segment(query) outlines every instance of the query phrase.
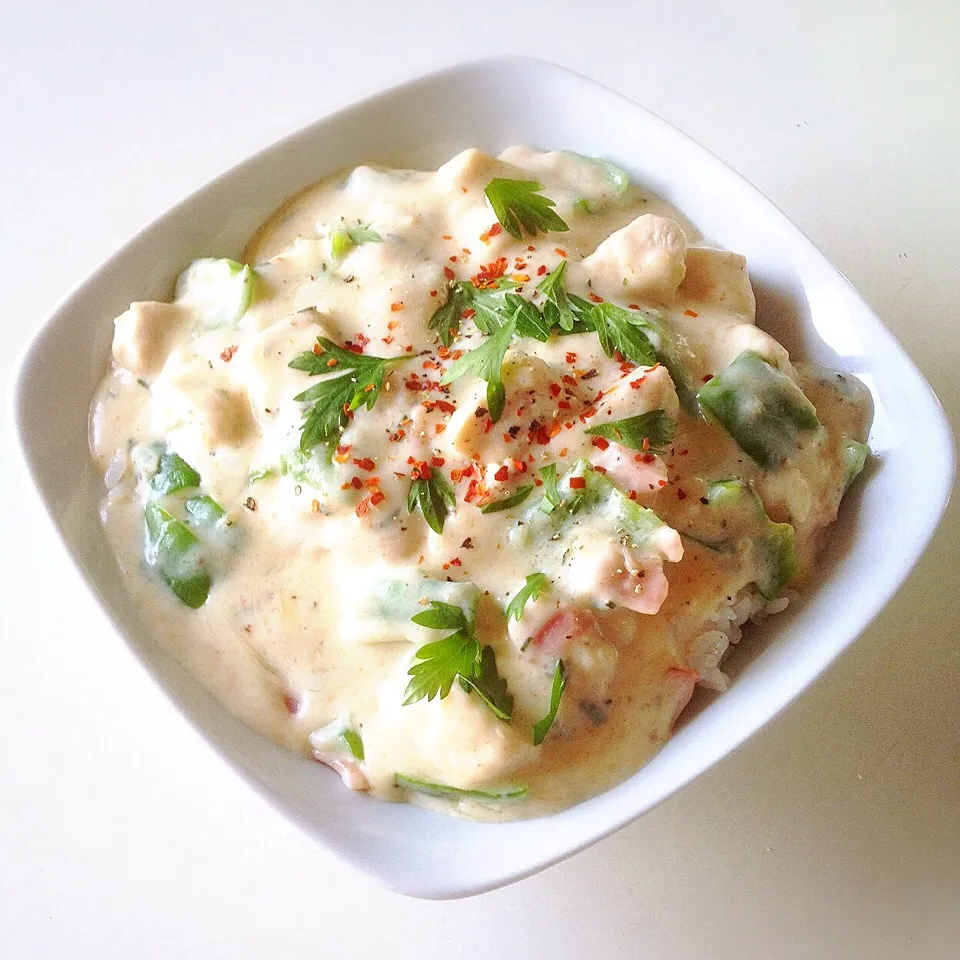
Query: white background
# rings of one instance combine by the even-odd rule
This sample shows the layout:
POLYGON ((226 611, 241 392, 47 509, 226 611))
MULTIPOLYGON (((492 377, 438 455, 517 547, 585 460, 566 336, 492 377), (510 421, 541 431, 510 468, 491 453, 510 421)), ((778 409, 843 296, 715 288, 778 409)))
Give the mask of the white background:
MULTIPOLYGON (((0 956, 5 958, 300 957, 956 957, 960 938, 960 621, 951 606, 960 585, 960 512, 954 505, 927 555, 894 602, 821 682, 731 758, 635 825, 547 873, 474 900, 445 903, 405 901, 338 864, 239 781, 154 686, 83 590, 28 489, 4 421, 0 443, 0 956)), ((285 133, 370 92, 435 67, 496 52, 530 53, 570 66, 636 99, 698 139, 770 195, 849 277, 918 362, 955 423, 960 423, 960 5, 950 0, 861 0, 524 3, 216 2, 57 3, 4 4, 0 28, 0 380, 5 382, 25 341, 56 303, 131 234, 199 184, 285 133)), ((890 507, 890 536, 911 504, 908 490, 890 507)))

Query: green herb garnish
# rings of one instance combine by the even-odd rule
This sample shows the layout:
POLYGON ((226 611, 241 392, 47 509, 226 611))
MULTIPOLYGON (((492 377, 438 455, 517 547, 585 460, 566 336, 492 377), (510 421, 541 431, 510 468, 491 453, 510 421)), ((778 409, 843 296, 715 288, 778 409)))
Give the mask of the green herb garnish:
POLYGON ((505 390, 502 377, 502 367, 504 356, 517 329, 517 318, 513 317, 475 349, 471 350, 451 365, 440 382, 447 385, 467 373, 472 373, 487 382, 486 398, 488 411, 492 421, 497 422, 502 415, 505 401, 505 390))
POLYGON ((506 614, 508 621, 512 618, 520 621, 526 604, 530 600, 536 601, 541 591, 547 588, 548 582, 545 574, 537 572, 526 577, 525 583, 509 602, 506 609, 506 614))
POLYGON ((490 646, 482 648, 474 635, 474 623, 460 607, 438 601, 430 601, 430 607, 411 618, 413 622, 430 629, 454 631, 444 638, 427 644, 418 649, 415 656, 418 661, 407 670, 410 676, 403 703, 407 705, 425 698, 429 701, 438 696, 441 700, 448 695, 455 680, 459 680, 463 690, 475 692, 499 719, 508 720, 512 711, 513 699, 507 690, 506 682, 498 675, 494 651, 490 646))
POLYGON ((521 486, 511 495, 501 500, 490 502, 481 508, 481 513, 486 514, 495 513, 512 508, 522 503, 527 499, 534 488, 533 484, 521 486))
POLYGON ((533 744, 538 746, 542 743, 550 729, 556 717, 567 680, 567 673, 562 660, 558 660, 553 677, 550 706, 548 713, 533 726, 533 744))
POLYGON ((395 773, 395 782, 397 786, 429 796, 447 799, 468 799, 491 800, 495 801, 519 799, 526 795, 528 789, 524 786, 510 786, 488 790, 458 788, 443 784, 410 777, 400 773, 395 773))
POLYGON ((456 503, 455 492, 449 481, 436 467, 421 467, 416 470, 417 476, 412 479, 407 498, 408 512, 412 513, 419 507, 429 527, 437 533, 442 533, 445 520, 450 510, 454 508, 456 503))
POLYGON ((663 409, 657 409, 638 415, 593 426, 585 430, 586 434, 601 436, 635 450, 662 452, 672 442, 676 429, 676 421, 669 417, 663 409))
POLYGON ((544 486, 544 495, 540 505, 540 510, 548 515, 563 502, 557 486, 557 471, 556 464, 550 463, 539 469, 538 472, 544 486))
POLYGON ((579 307, 586 324, 597 332, 601 346, 605 353, 612 358, 619 356, 641 366, 652 366, 658 362, 657 351, 649 336, 654 330, 641 314, 623 309, 608 301, 592 304, 577 297, 570 297, 571 301, 579 307))
POLYGON ((563 232, 569 230, 568 226, 553 209, 556 202, 538 193, 544 189, 544 185, 535 181, 526 181, 502 178, 493 178, 484 191, 499 222, 517 240, 522 239, 522 230, 534 237, 538 232, 556 231, 563 232))
POLYGON ((536 288, 544 297, 546 302, 543 308, 543 313, 547 323, 551 329, 556 326, 567 332, 573 331, 576 321, 576 317, 567 298, 563 282, 567 262, 564 258, 551 273, 546 275, 536 288))
POLYGON ((340 347, 325 337, 317 337, 318 352, 305 351, 289 363, 289 367, 305 372, 311 376, 333 374, 296 396, 294 401, 311 403, 301 427, 300 449, 305 455, 320 443, 329 443, 337 439, 348 421, 348 414, 361 406, 371 409, 377 401, 387 373, 392 364, 411 359, 407 356, 384 358, 358 354, 340 347))

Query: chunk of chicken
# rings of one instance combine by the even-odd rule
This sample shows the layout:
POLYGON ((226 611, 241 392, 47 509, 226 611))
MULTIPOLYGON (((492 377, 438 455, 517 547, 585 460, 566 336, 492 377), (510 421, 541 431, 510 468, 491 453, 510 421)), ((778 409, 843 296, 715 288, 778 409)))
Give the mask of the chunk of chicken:
POLYGON ((678 292, 679 296, 694 301, 706 302, 736 313, 751 321, 755 319, 756 303, 746 267, 746 258, 739 254, 724 250, 695 247, 687 249, 685 259, 686 273, 678 292))
POLYGON ((148 301, 132 303, 128 310, 116 318, 112 349, 114 358, 118 366, 126 368, 139 377, 152 377, 160 371, 172 345, 183 327, 191 318, 189 310, 177 304, 148 301))
POLYGON ((584 279, 591 278, 593 290, 606 298, 619 299, 634 297, 661 302, 671 300, 685 276, 686 237, 680 225, 673 220, 652 214, 644 214, 611 235, 585 260, 577 271, 584 279))

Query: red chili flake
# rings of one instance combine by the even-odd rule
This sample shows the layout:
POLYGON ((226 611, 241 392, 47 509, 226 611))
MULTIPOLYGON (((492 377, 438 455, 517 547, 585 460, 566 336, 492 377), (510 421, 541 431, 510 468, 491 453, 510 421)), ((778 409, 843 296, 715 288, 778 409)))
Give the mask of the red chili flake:
POLYGON ((658 480, 658 484, 661 488, 667 485, 667 481, 663 479, 659 479, 661 480, 658 480))
POLYGON ((378 488, 380 481, 378 477, 372 477, 365 480, 363 484, 366 488, 378 488))
POLYGON ((645 453, 640 458, 644 463, 649 464, 654 463, 656 458, 654 454, 650 453, 645 453))
POLYGON ((499 257, 494 261, 486 265, 481 265, 480 270, 470 279, 474 286, 480 289, 492 287, 497 279, 504 275, 508 267, 508 260, 504 257, 499 257))
POLYGON ((446 429, 446 424, 442 423, 437 423, 434 427, 435 435, 439 435, 443 433, 446 429))
POLYGON ((361 489, 363 485, 362 481, 359 477, 355 476, 351 480, 351 486, 355 489, 361 489))
POLYGON ((505 443, 511 443, 514 438, 508 433, 510 432, 506 432, 502 435, 505 443))
POLYGON ((638 304, 633 303, 629 304, 628 303, 628 308, 632 310, 640 310, 641 308, 638 304))
POLYGON ((522 460, 513 459, 512 461, 515 470, 522 474, 527 472, 527 464, 522 460))
POLYGON ((577 358, 577 354, 575 352, 569 351, 565 353, 565 359, 568 364, 572 364, 576 362, 577 358))
POLYGON ((563 248, 556 247, 555 252, 560 256, 566 259, 567 253, 563 248))
POLYGON ((320 357, 323 353, 323 351, 319 344, 315 343, 312 349, 314 354, 320 357))
POLYGON ((472 308, 468 308, 461 312, 461 319, 472 319, 475 315, 475 310, 472 308))
POLYGON ((491 237, 499 235, 502 231, 502 225, 498 222, 494 222, 490 227, 487 232, 491 237))
POLYGON ((432 297, 436 297, 438 293, 436 289, 429 291, 429 295, 432 297))
POLYGON ((484 429, 485 435, 491 431, 493 425, 493 421, 488 416, 484 429))
POLYGON ((453 239, 452 235, 446 234, 447 235, 442 235, 442 239, 447 240, 451 240, 453 239))
POLYGON ((596 436, 592 438, 591 442, 593 446, 601 450, 606 450, 609 446, 609 441, 604 438, 600 436, 596 436))
POLYGON ((370 504, 375 507, 385 500, 385 495, 381 491, 377 490, 370 497, 370 504))
POLYGON ((642 449, 647 452, 650 448, 649 437, 644 437, 642 444, 642 449))
POLYGON ((564 446, 559 452, 558 456, 561 458, 566 457, 568 453, 568 448, 564 446))
POLYGON ((684 311, 684 316, 696 318, 700 315, 696 312, 688 309, 684 311))
POLYGON ((528 245, 527 250, 530 252, 535 252, 536 248, 532 245, 528 245))
POLYGON ((704 375, 701 379, 703 383, 706 383, 713 379, 713 374, 704 375))
POLYGON ((678 488, 677 492, 677 496, 680 501, 687 499, 687 494, 683 490, 678 488))
POLYGON ((465 502, 471 502, 477 494, 478 486, 478 482, 476 479, 472 479, 469 485, 466 493, 464 497, 465 502))
POLYGON ((404 438, 405 432, 403 428, 399 428, 396 432, 392 434, 388 438, 390 442, 398 442, 404 438))
POLYGON ((599 296, 592 291, 589 291, 588 294, 589 299, 595 303, 600 303, 604 302, 603 298, 599 296))
POLYGON ((558 409, 571 410, 571 404, 566 399, 558 401, 558 409))
POLYGON ((684 449, 679 452, 679 456, 684 456, 689 454, 689 450, 688 449, 684 449))
POLYGON ((352 445, 341 445, 336 448, 336 453, 334 457, 335 462, 343 464, 349 460, 349 452, 352 448, 352 445))
POLYGON ((605 467, 598 465, 594 465, 593 468, 596 472, 603 474, 607 474, 607 470, 605 467))
POLYGON ((633 501, 637 500, 638 496, 636 490, 631 489, 628 495, 628 499, 633 501))
POLYGON ((407 353, 413 352, 413 345, 409 345, 404 348, 405 352, 409 352, 407 353))
POLYGON ((489 244, 490 238, 489 234, 486 232, 482 232, 479 236, 480 241, 485 244, 489 244))
POLYGON ((444 274, 447 278, 447 279, 451 280, 455 279, 455 275, 454 271, 450 268, 445 266, 444 269, 444 274))
POLYGON ((390 320, 387 325, 388 330, 392 331, 396 329, 399 325, 399 321, 390 320))
POLYGON ((431 466, 439 468, 445 466, 445 459, 437 456, 432 456, 430 462, 431 466))
POLYGON ((549 391, 553 397, 557 397, 561 392, 561 386, 557 383, 553 382, 549 384, 549 391))
POLYGON ((584 410, 580 417, 581 422, 585 422, 585 420, 592 417, 596 415, 597 411, 595 407, 591 406, 584 410))
POLYGON ((352 462, 359 468, 366 471, 373 471, 376 467, 375 463, 372 459, 364 457, 366 458, 354 458, 352 462))
POLYGON ((578 477, 571 477, 569 483, 571 489, 584 489, 586 486, 586 481, 585 477, 580 476, 578 477))
POLYGON ((453 557, 449 562, 451 566, 458 567, 462 567, 462 561, 457 557, 453 557))
POLYGON ((301 706, 299 699, 289 694, 283 697, 285 707, 290 714, 295 715, 299 713, 301 706))
POLYGON ((495 472, 494 477, 498 482, 502 482, 508 479, 509 473, 507 466, 502 466, 495 472))
POLYGON ((570 421, 564 423, 565 428, 569 430, 573 428, 574 426, 574 422, 570 421))
POLYGON ((438 356, 442 359, 447 359, 450 355, 450 351, 448 347, 441 345, 438 349, 438 356))
POLYGON ((333 367, 339 362, 337 358, 329 358, 326 364, 327 367, 333 367))
POLYGON ((320 505, 319 500, 315 499, 311 499, 311 511, 314 513, 320 513, 320 505))
POLYGON ((428 359, 423 361, 422 365, 423 369, 441 369, 441 366, 438 362, 428 359))
POLYGON ((630 382, 631 389, 640 389, 646 379, 645 375, 641 377, 630 382))
POLYGON ((370 504, 370 497, 366 497, 357 503, 355 510, 356 517, 363 517, 369 512, 370 504))
POLYGON ((472 252, 469 248, 465 247, 461 248, 464 255, 470 256, 472 252))
POLYGON ((451 359, 455 361, 459 359, 463 356, 463 350, 457 348, 451 355, 451 359))
POLYGON ((365 335, 361 332, 359 332, 355 335, 354 339, 356 343, 361 349, 370 343, 370 338, 365 335))
POLYGON ((398 312, 404 310, 404 305, 402 301, 392 302, 390 308, 392 312, 398 312))
POLYGON ((229 362, 237 351, 239 347, 236 345, 232 345, 225 348, 220 354, 220 359, 224 362, 229 362))
POLYGON ((562 381, 569 386, 576 387, 577 383, 576 379, 572 376, 567 374, 562 376, 562 381))

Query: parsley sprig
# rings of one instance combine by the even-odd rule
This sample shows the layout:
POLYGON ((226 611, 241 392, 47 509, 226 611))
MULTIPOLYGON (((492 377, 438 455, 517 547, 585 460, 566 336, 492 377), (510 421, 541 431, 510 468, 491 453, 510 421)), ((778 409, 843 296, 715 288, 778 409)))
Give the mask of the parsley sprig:
POLYGON ((527 181, 504 178, 493 178, 484 191, 498 220, 506 231, 518 240, 522 239, 523 229, 532 236, 548 231, 563 232, 570 228, 553 209, 555 201, 539 194, 545 186, 537 181, 527 181))
POLYGON ((486 397, 489 414, 492 421, 497 423, 503 412, 505 401, 505 391, 502 375, 502 366, 505 354, 517 329, 517 320, 515 316, 506 322, 478 347, 465 354, 453 363, 444 374, 441 383, 447 385, 465 374, 470 373, 487 382, 486 397))
POLYGON ((567 263, 564 258, 538 285, 536 290, 542 294, 546 301, 543 308, 543 314, 549 328, 557 327, 566 332, 573 331, 576 324, 576 317, 569 303, 563 282, 567 263))
POLYGON ((429 701, 437 697, 443 700, 448 694, 456 680, 467 693, 474 692, 498 718, 505 721, 511 717, 513 701, 505 680, 498 675, 495 654, 491 646, 481 647, 474 634, 474 624, 461 607, 439 601, 430 601, 430 608, 412 616, 413 622, 430 629, 454 631, 443 639, 426 644, 417 650, 415 656, 417 660, 408 670, 410 678, 405 693, 404 706, 425 698, 429 701))
POLYGON ((512 618, 520 621, 526 604, 530 600, 536 601, 542 591, 548 587, 548 581, 545 574, 538 572, 528 575, 525 579, 525 584, 509 602, 506 609, 506 615, 508 620, 512 618))
POLYGON ((596 331, 602 348, 607 355, 614 358, 618 355, 640 366, 652 366, 658 362, 657 350, 653 341, 657 337, 654 329, 640 313, 623 309, 608 301, 590 303, 572 294, 569 299, 587 326, 596 331))
POLYGON ((639 415, 592 426, 585 430, 585 434, 598 435, 635 450, 662 452, 673 440, 677 424, 663 409, 656 409, 639 415))
POLYGON ((289 363, 289 367, 311 375, 332 374, 293 398, 296 402, 311 403, 301 427, 300 450, 306 454, 319 444, 336 440, 349 419, 349 413, 363 406, 371 410, 378 398, 391 365, 411 358, 407 356, 387 358, 358 354, 340 347, 325 337, 317 337, 318 351, 305 351, 289 363))
POLYGON ((533 726, 533 744, 538 746, 542 743, 554 722, 558 711, 567 680, 567 673, 562 660, 558 660, 553 677, 550 706, 547 714, 533 726))
POLYGON ((408 512, 412 513, 419 507, 429 527, 439 534, 443 532, 444 522, 450 511, 455 508, 456 501, 455 492, 451 484, 438 468, 421 465, 416 470, 416 476, 412 478, 407 499, 408 512))

